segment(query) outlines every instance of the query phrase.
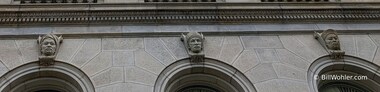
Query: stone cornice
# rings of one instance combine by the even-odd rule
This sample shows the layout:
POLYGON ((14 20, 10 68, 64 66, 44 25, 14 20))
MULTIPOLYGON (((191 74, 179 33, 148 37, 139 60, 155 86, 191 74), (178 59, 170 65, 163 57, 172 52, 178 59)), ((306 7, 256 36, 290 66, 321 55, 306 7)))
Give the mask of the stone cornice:
POLYGON ((264 23, 359 23, 379 23, 380 17, 380 3, 127 3, 123 4, 34 4, 12 5, 0 5, 0 25, 4 26, 23 25, 51 25, 74 24, 80 24, 84 25, 93 24, 219 24, 264 23))

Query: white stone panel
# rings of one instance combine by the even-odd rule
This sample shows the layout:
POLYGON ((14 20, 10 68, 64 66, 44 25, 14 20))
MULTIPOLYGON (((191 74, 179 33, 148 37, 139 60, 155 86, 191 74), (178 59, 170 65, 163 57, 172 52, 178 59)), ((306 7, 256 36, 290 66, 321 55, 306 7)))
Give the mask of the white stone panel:
POLYGON ((36 39, 33 39, 29 40, 16 40, 16 44, 17 44, 22 55, 23 62, 29 62, 38 61, 39 49, 36 39))
POLYGON ((102 41, 102 50, 125 50, 132 51, 143 48, 144 47, 143 43, 143 39, 141 38, 103 38, 102 41))
MULTIPOLYGON (((278 78, 274 69, 271 63, 265 63, 261 64, 246 72, 245 74, 248 78, 249 79, 250 79, 253 84, 269 80, 278 78)), ((265 92, 267 91, 262 91, 265 92)))
POLYGON ((237 68, 240 71, 244 73, 245 72, 254 67, 260 63, 255 51, 243 51, 241 55, 240 55, 236 61, 236 62, 233 63, 233 66, 237 68))
POLYGON ((73 58, 71 61, 72 64, 78 67, 84 66, 83 65, 83 64, 89 61, 99 53, 100 53, 101 49, 101 40, 99 39, 87 39, 84 43, 80 50, 77 53, 73 58))
POLYGON ((131 66, 135 65, 135 57, 133 52, 131 51, 114 51, 113 54, 113 66, 131 66))
POLYGON ((271 80, 255 84, 254 85, 256 88, 257 92, 309 92, 308 84, 303 82, 294 81, 290 80, 278 79, 273 79, 275 80, 271 80))
MULTIPOLYGON (((320 57, 322 56, 317 54, 311 49, 315 49, 313 48, 311 48, 306 46, 302 43, 296 38, 290 35, 281 35, 280 38, 285 48, 290 51, 303 58, 307 61, 309 62, 313 62, 316 59, 320 57)), ((317 41, 316 39, 315 41, 317 41)))
POLYGON ((143 84, 151 86, 154 86, 154 84, 158 76, 150 72, 146 71, 143 69, 136 67, 125 67, 125 82, 131 82, 143 84))
POLYGON ((136 66, 140 67, 141 68, 145 69, 153 73, 158 75, 165 67, 163 64, 156 60, 150 55, 146 52, 142 50, 139 50, 135 52, 135 56, 136 60, 135 62, 136 66))
POLYGON ((348 55, 356 56, 357 55, 356 52, 356 47, 357 47, 355 43, 355 35, 337 35, 339 36, 340 44, 342 50, 345 51, 345 54, 348 55))
POLYGON ((262 62, 260 63, 272 63, 279 62, 278 56, 276 50, 274 49, 255 49, 256 52, 260 61, 262 62))
POLYGON ((212 37, 206 36, 205 39, 204 45, 204 49, 205 57, 217 59, 219 56, 222 48, 223 42, 224 37, 212 37))
POLYGON ((232 64, 235 60, 240 54, 243 50, 243 46, 242 45, 239 37, 235 36, 228 36, 230 37, 225 37, 224 40, 223 45, 220 56, 219 57, 220 60, 229 64, 232 64))
POLYGON ((363 59, 370 61, 372 61, 376 51, 377 47, 368 35, 357 35, 356 38, 357 52, 357 56, 363 59))
POLYGON ((276 49, 279 58, 281 63, 287 64, 293 66, 304 70, 308 70, 309 67, 311 63, 304 60, 298 56, 292 53, 285 49, 276 49))
POLYGON ((300 70, 302 69, 292 67, 284 64, 278 63, 274 63, 273 65, 274 69, 276 72, 278 77, 281 78, 294 80, 305 81, 306 83, 307 79, 307 71, 305 70, 300 70))
POLYGON ((161 38, 161 39, 170 52, 175 56, 176 60, 177 60, 189 57, 189 55, 188 55, 184 45, 182 41, 180 39, 182 38, 176 37, 165 37, 161 38))
POLYGON ((23 62, 21 57, 21 53, 18 49, 17 47, 18 47, 15 42, 15 40, 0 40, 0 59, 5 66, 9 69, 12 69, 23 64, 25 62, 23 62))
POLYGON ((243 42, 243 44, 245 48, 245 49, 249 49, 253 50, 255 48, 283 48, 283 47, 280 40, 278 36, 242 36, 241 38, 243 42))
POLYGON ((111 67, 112 63, 112 52, 102 52, 100 53, 94 58, 89 62, 84 65, 82 69, 88 76, 92 76, 99 72, 108 68, 111 67))
POLYGON ((106 85, 119 82, 124 82, 124 71, 123 67, 112 67, 108 69, 107 70, 95 75, 91 78, 93 81, 95 87, 102 86, 102 85, 106 85))
POLYGON ((175 61, 174 57, 172 56, 166 48, 165 46, 159 38, 146 38, 144 39, 145 51, 147 52, 154 57, 164 64, 167 65, 168 65, 175 61))
POLYGON ((130 91, 131 92, 153 92, 153 86, 143 85, 144 84, 131 83, 127 83, 126 86, 126 90, 130 91))
POLYGON ((71 58, 75 55, 78 50, 83 44, 85 40, 86 39, 67 39, 63 38, 65 39, 63 40, 58 52, 56 59, 57 60, 65 62, 69 62, 71 58))

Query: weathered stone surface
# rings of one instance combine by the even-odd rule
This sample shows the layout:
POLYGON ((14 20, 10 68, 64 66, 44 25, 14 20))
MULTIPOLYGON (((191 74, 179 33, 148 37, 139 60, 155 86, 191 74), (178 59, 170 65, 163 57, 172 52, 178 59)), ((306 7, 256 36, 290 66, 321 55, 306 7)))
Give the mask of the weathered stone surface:
POLYGON ((69 27, 54 27, 53 33, 63 34, 70 33, 70 34, 77 33, 84 33, 88 32, 88 26, 73 26, 69 27))
POLYGON ((221 29, 228 29, 228 31, 252 31, 256 30, 254 26, 255 25, 223 25, 222 24, 221 29))
POLYGON ((298 56, 292 53, 285 49, 276 49, 276 51, 277 51, 280 62, 286 64, 296 67, 297 67, 304 70, 308 70, 309 66, 311 63, 304 60, 298 56))
POLYGON ((140 50, 135 52, 135 57, 136 61, 135 62, 136 66, 137 66, 144 69, 149 71, 153 73, 158 75, 165 66, 163 64, 156 60, 150 55, 144 51, 142 50, 140 50))
POLYGON ((85 40, 86 39, 64 39, 64 40, 61 45, 58 53, 56 59, 57 60, 65 62, 69 62, 71 58, 75 55, 78 50, 83 44, 85 40))
POLYGON ((12 0, 1 0, 0 3, 1 4, 11 4, 12 0))
POLYGON ((342 24, 315 24, 318 26, 319 30, 325 30, 329 29, 340 30, 347 30, 347 26, 342 24))
POLYGON ((12 69, 18 66, 23 64, 25 62, 23 62, 21 57, 21 53, 17 47, 18 47, 15 42, 15 40, 0 40, 0 59, 3 63, 8 69, 12 69))
MULTIPOLYGON (((250 79, 253 84, 260 82, 266 81, 272 79, 278 78, 274 69, 271 63, 263 63, 261 64, 260 64, 252 69, 246 72, 245 74, 248 78, 249 79, 250 79)), ((265 92, 267 91, 262 91, 265 92)))
POLYGON ((357 54, 359 57, 369 61, 372 61, 376 51, 377 47, 374 43, 369 37, 368 35, 357 35, 356 38, 357 54))
POLYGON ((23 62, 28 62, 37 61, 38 59, 38 51, 39 53, 38 49, 36 39, 32 39, 30 40, 16 40, 16 44, 17 44, 22 55, 23 62))
POLYGON ((29 27, 25 28, 17 28, 17 31, 21 32, 23 34, 47 34, 52 32, 53 30, 53 28, 51 27, 29 27))
POLYGON ((127 83, 126 86, 127 90, 129 90, 131 92, 153 92, 153 86, 144 85, 135 83, 127 83))
POLYGON ((111 67, 112 63, 112 52, 102 52, 100 53, 94 58, 89 62, 85 64, 82 68, 82 69, 88 76, 92 76, 97 73, 110 67, 111 67))
POLYGON ((135 65, 135 57, 133 52, 131 51, 117 51, 113 52, 113 66, 131 66, 135 65))
POLYGON ((220 56, 220 60, 229 64, 232 64, 234 60, 238 57, 243 50, 243 47, 240 41, 239 37, 235 36, 228 36, 230 37, 225 37, 224 40, 223 45, 220 56))
POLYGON ((217 59, 219 56, 223 45, 223 41, 224 37, 212 37, 206 36, 205 38, 204 47, 205 57, 217 59))
POLYGON ((357 55, 356 52, 355 37, 355 35, 338 35, 340 40, 341 48, 344 52, 345 50, 345 54, 348 55, 356 56, 357 55))
POLYGON ((143 69, 136 67, 125 67, 125 82, 132 82, 139 83, 151 86, 153 86, 158 76, 150 72, 146 71, 143 69))
POLYGON ((126 83, 116 83, 114 84, 100 87, 96 87, 96 92, 123 92, 129 89, 126 89, 126 83))
POLYGON ((243 51, 236 61, 233 64, 233 66, 237 68, 239 70, 244 73, 245 72, 249 70, 250 69, 251 69, 260 63, 255 51, 243 51))
POLYGON ((300 35, 294 35, 294 37, 298 39, 300 42, 301 43, 308 48, 313 52, 319 57, 323 56, 324 55, 328 55, 328 53, 324 48, 318 41, 319 40, 316 40, 312 34, 304 34, 300 35))
POLYGON ((157 28, 157 26, 122 26, 122 32, 153 32, 158 31, 157 28))
POLYGON ((189 25, 189 30, 192 31, 200 32, 209 31, 207 32, 212 31, 218 31, 218 27, 215 25, 189 25))
POLYGON ((120 33, 122 29, 122 27, 120 26, 90 26, 88 30, 90 32, 105 33, 120 33))
POLYGON ((137 0, 104 0, 104 3, 128 3, 135 2, 135 3, 139 1, 137 0))
POLYGON ((348 29, 353 30, 376 30, 380 29, 380 24, 347 24, 348 29))
POLYGON ((161 62, 166 65, 168 65, 175 61, 174 57, 173 57, 165 47, 162 42, 159 38, 144 38, 144 42, 146 49, 145 47, 146 52, 147 52, 151 55, 156 58, 161 62))
POLYGON ((7 67, 0 61, 0 76, 1 76, 7 72, 9 71, 7 67))
POLYGON ((84 43, 80 50, 77 53, 73 58, 74 59, 70 62, 74 65, 78 67, 84 66, 83 65, 83 64, 89 61, 99 53, 100 53, 101 49, 101 39, 87 39, 84 43))
POLYGON ((289 35, 283 35, 281 36, 280 37, 280 38, 285 48, 290 51, 301 57, 305 59, 306 61, 311 62, 320 57, 321 56, 315 53, 310 49, 314 49, 312 48, 310 48, 301 43, 301 42, 294 37, 289 35))
POLYGON ((249 49, 253 50, 255 48, 283 48, 282 44, 279 38, 277 37, 279 36, 242 36, 241 38, 243 42, 243 44, 245 48, 245 49, 249 49))
POLYGON ((187 25, 165 25, 161 26, 158 26, 158 31, 161 32, 188 32, 189 30, 189 26, 187 25))
POLYGON ((175 56, 176 60, 179 60, 180 59, 189 57, 186 51, 184 46, 179 37, 165 37, 161 38, 161 39, 170 52, 175 56))
POLYGON ((288 31, 292 30, 291 31, 299 30, 303 31, 304 30, 314 30, 318 29, 316 25, 314 24, 275 24, 271 25, 265 24, 261 24, 259 25, 255 25, 256 30, 265 31, 279 31, 290 30, 288 31))
MULTIPOLYGON (((0 28, 0 35, 17 35, 21 33, 22 32, 18 31, 14 28, 0 28)), ((1 0, 0 0, 0 4, 1 2, 1 0)))
POLYGON ((143 48, 143 39, 141 38, 103 38, 102 41, 102 50, 125 50, 132 51, 143 48))
POLYGON ((93 81, 95 87, 96 87, 109 84, 114 83, 120 82, 124 82, 124 71, 123 67, 112 67, 106 70, 107 71, 99 72, 101 73, 95 75, 91 78, 93 81))
POLYGON ((276 72, 278 77, 281 78, 295 80, 305 81, 306 83, 307 79, 307 71, 305 70, 300 70, 302 69, 292 67, 284 64, 278 63, 274 63, 273 65, 274 69, 276 72))
POLYGON ((380 48, 378 47, 375 55, 373 61, 373 63, 379 66, 380 66, 380 49, 379 51, 380 48))
POLYGON ((255 49, 256 52, 260 61, 263 63, 270 63, 279 62, 278 56, 275 49, 255 49))
POLYGON ((294 81, 290 80, 278 79, 273 79, 275 80, 271 80, 255 84, 254 85, 256 88, 257 92, 309 92, 308 84, 303 82, 294 81))

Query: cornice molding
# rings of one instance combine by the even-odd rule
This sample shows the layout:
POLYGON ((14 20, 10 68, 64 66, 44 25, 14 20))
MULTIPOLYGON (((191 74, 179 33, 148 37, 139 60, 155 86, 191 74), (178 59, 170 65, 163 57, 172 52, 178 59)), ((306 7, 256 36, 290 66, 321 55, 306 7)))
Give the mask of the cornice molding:
POLYGON ((51 25, 74 24, 78 25, 99 24, 234 24, 257 23, 377 23, 380 19, 380 3, 128 3, 124 4, 34 4, 12 5, 0 5, 0 26, 29 25, 51 25))

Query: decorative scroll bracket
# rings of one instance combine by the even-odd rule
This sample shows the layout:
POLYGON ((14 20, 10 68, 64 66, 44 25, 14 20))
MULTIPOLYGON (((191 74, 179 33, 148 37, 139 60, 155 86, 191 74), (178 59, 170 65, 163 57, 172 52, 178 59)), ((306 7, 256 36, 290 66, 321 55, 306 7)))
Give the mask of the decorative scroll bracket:
POLYGON ((38 37, 37 42, 39 46, 39 53, 40 51, 39 57, 39 61, 40 65, 45 66, 55 65, 54 64, 56 55, 57 55, 60 45, 61 44, 63 40, 62 36, 59 36, 59 37, 53 34, 46 34, 46 35, 38 37))
POLYGON ((204 38, 203 34, 196 32, 190 32, 185 35, 183 34, 182 33, 181 40, 184 44, 186 50, 190 56, 190 62, 196 62, 194 63, 200 62, 204 62, 204 59, 205 55, 203 51, 204 47, 203 45, 204 43, 204 38))
POLYGON ((316 38, 319 42, 325 49, 329 54, 331 59, 336 59, 334 60, 342 59, 345 54, 345 52, 341 50, 340 46, 340 42, 336 31, 332 29, 327 29, 329 30, 326 30, 320 33, 316 32, 314 34, 315 40, 316 38))

